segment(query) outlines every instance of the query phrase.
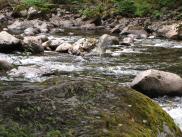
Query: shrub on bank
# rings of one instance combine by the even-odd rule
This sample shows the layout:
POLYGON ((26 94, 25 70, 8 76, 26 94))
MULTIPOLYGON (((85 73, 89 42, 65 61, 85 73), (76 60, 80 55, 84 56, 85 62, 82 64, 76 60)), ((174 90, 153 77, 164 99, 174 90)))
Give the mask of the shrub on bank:
MULTIPOLYGON (((114 7, 118 14, 125 16, 137 16, 141 17, 146 16, 154 16, 159 17, 163 15, 167 10, 175 9, 179 7, 182 3, 182 1, 174 0, 96 0, 98 1, 92 0, 82 0, 82 2, 95 4, 96 5, 103 5, 103 10, 107 11, 108 10, 112 9, 110 5, 112 4, 112 7, 114 7)), ((84 9, 86 13, 89 11, 89 16, 93 14, 95 14, 96 10, 95 9, 97 6, 94 8, 90 8, 88 5, 88 7, 84 9)), ((78 0, 73 0, 76 1, 78 0)))

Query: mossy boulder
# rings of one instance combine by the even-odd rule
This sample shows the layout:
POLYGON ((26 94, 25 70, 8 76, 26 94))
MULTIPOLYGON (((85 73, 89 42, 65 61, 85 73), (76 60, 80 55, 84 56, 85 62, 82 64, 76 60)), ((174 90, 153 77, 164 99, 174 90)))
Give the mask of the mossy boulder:
MULTIPOLYGON (((59 80, 52 80, 49 82, 45 82, 37 87, 21 89, 22 90, 7 92, 1 92, 0 99, 0 118, 2 119, 4 126, 8 124, 10 120, 15 122, 26 128, 29 127, 33 136, 54 137, 72 137, 145 137, 181 137, 182 135, 181 131, 167 113, 162 110, 160 106, 159 106, 149 98, 142 94, 132 89, 122 87, 117 84, 92 80, 72 80, 59 82, 59 80)), ((2 131, 0 127, 0 135, 2 131)))

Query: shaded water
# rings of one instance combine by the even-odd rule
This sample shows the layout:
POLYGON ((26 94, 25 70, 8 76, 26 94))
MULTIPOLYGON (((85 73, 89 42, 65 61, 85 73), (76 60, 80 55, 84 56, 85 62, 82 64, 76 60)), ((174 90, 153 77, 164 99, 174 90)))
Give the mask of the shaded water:
MULTIPOLYGON (((90 54, 83 56, 77 56, 66 54, 61 54, 53 52, 45 52, 45 54, 41 56, 33 56, 17 54, 15 55, 0 54, 0 58, 7 60, 17 66, 16 68, 10 71, 7 76, 1 77, 2 83, 0 83, 2 90, 7 90, 18 89, 22 87, 27 87, 32 86, 38 82, 44 81, 53 77, 64 76, 66 77, 89 78, 104 80, 125 85, 131 82, 135 75, 141 71, 148 69, 156 69, 173 72, 178 74, 182 76, 182 43, 174 41, 170 41, 161 39, 148 39, 144 40, 137 40, 133 46, 112 45, 107 49, 107 53, 101 56, 90 54)), ((180 126, 182 129, 182 116, 180 112, 182 112, 182 98, 178 97, 174 98, 163 97, 165 98, 161 98, 155 99, 175 120, 180 126)), ((83 37, 80 33, 76 33, 76 35, 70 36, 56 36, 61 37, 66 41, 73 42, 83 37)), ((92 36, 92 34, 87 34, 86 37, 92 36)), ((98 37, 99 35, 94 35, 94 37, 98 37)))

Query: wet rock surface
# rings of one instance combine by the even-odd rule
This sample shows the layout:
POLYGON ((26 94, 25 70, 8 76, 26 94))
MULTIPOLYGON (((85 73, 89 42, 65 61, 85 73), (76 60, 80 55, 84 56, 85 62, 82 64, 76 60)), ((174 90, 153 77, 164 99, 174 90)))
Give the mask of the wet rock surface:
POLYGON ((0 60, 0 74, 2 74, 7 71, 11 70, 13 67, 14 66, 10 63, 4 60, 0 60))
POLYGON ((5 31, 1 31, 3 32, 0 32, 0 52, 3 53, 9 53, 13 51, 15 51, 22 50, 22 46, 21 41, 12 35, 5 31))
POLYGON ((21 125, 32 125, 30 130, 33 136, 44 136, 53 129, 60 131, 61 136, 65 135, 70 136, 86 136, 90 137, 103 136, 121 136, 125 137, 134 135, 141 136, 157 137, 164 134, 170 137, 180 137, 182 134, 178 127, 176 127, 172 119, 160 107, 147 97, 133 90, 114 84, 90 80, 86 80, 77 81, 76 79, 69 82, 57 79, 56 85, 50 86, 54 83, 54 79, 39 85, 39 88, 29 89, 24 89, 11 92, 1 92, 0 97, 1 106, 0 109, 1 114, 0 118, 8 125, 8 121, 18 122, 21 125), (41 87, 45 87, 42 91, 41 87), (35 123, 39 123, 40 127, 35 123))
POLYGON ((132 87, 137 90, 145 94, 150 96, 155 97, 162 95, 174 95, 172 96, 178 95, 182 95, 182 78, 179 76, 175 74, 168 72, 161 71, 157 70, 147 70, 143 72, 142 72, 136 76, 132 83, 131 84, 132 87))

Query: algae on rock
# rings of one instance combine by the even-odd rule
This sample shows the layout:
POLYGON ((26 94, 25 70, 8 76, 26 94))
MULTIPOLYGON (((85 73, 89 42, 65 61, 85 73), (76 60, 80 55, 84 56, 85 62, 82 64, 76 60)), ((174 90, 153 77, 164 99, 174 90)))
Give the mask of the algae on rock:
MULTIPOLYGON (((62 137, 138 137, 160 137, 164 135, 167 137, 182 137, 182 134, 180 130, 175 124, 168 114, 162 110, 160 106, 159 106, 147 97, 131 89, 122 87, 116 84, 91 80, 60 80, 61 82, 58 81, 52 85, 50 83, 49 87, 45 89, 41 89, 41 87, 33 89, 24 89, 14 92, 7 97, 7 94, 2 92, 0 95, 0 105, 1 119, 9 119, 20 124, 22 126, 30 128, 34 136, 42 136, 44 137, 54 135, 62 137)), ((5 126, 9 122, 4 122, 5 126)))

